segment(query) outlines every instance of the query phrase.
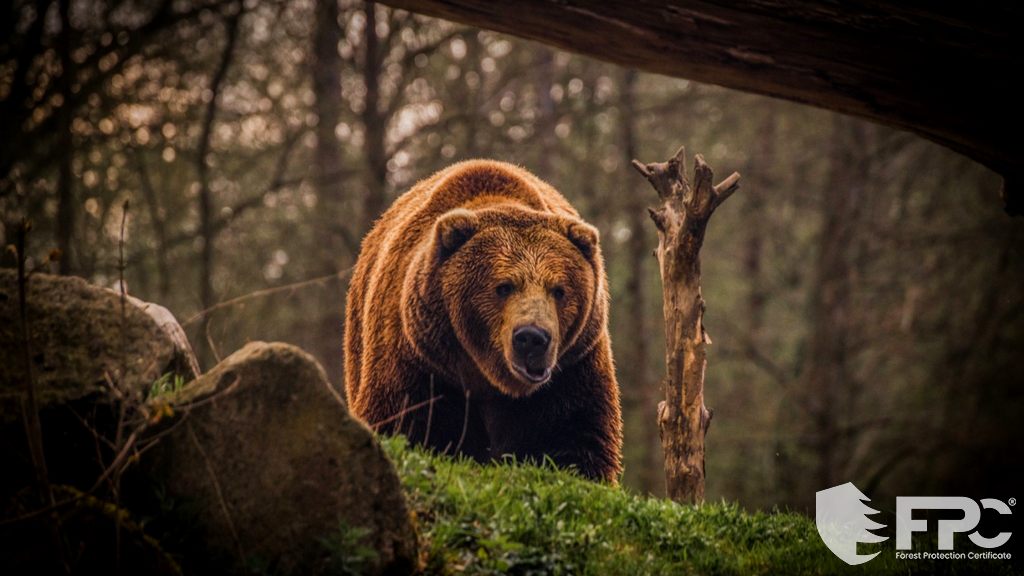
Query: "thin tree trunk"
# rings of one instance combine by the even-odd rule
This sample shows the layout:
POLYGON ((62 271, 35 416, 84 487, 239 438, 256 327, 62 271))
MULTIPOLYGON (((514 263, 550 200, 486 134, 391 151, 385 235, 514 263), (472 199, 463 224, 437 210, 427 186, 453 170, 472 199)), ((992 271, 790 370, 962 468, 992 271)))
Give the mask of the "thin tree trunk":
POLYGON ((167 242, 166 221, 157 193, 145 162, 143 152, 137 149, 134 151, 140 182, 140 187, 143 193, 150 219, 156 238, 156 260, 158 277, 157 281, 159 302, 166 302, 170 295, 170 279, 169 252, 167 242))
MULTIPOLYGON (((767 213, 766 197, 776 188, 771 174, 776 161, 777 111, 770 100, 761 107, 762 116, 756 130, 753 153, 748 168, 754 179, 753 185, 746 187, 741 219, 746 233, 743 252, 743 270, 748 289, 746 301, 746 342, 743 346, 748 356, 772 356, 766 349, 764 320, 768 289, 763 267, 766 238, 770 238, 771 215, 767 213)), ((760 370, 753 362, 747 362, 744 368, 747 385, 734 387, 730 400, 736 413, 752 415, 752 425, 778 429, 771 413, 762 408, 773 405, 772 398, 777 397, 778 389, 774 388, 765 397, 763 387, 756 384, 762 381, 760 370)), ((779 479, 771 463, 760 469, 761 462, 757 462, 757 469, 767 474, 751 482, 750 475, 733 475, 733 494, 765 494, 772 492, 772 482, 779 479)), ((745 437, 736 444, 737 458, 740 462, 755 462, 760 448, 752 438, 745 437)))
POLYGON ((693 188, 684 176, 685 148, 680 148, 673 158, 663 163, 643 164, 633 159, 633 166, 654 186, 662 205, 648 211, 658 231, 659 243, 656 253, 659 261, 664 295, 663 310, 665 322, 666 376, 663 388, 666 399, 658 405, 658 421, 665 460, 666 485, 669 497, 679 502, 700 503, 705 499, 705 437, 713 414, 704 406, 704 380, 706 364, 706 347, 710 342, 702 320, 705 305, 701 293, 700 253, 708 222, 715 209, 738 189, 740 174, 734 173, 717 186, 713 184, 713 172, 698 153, 695 158, 693 188))
POLYGON ((74 247, 75 227, 77 217, 77 205, 74 193, 74 178, 72 170, 72 165, 74 154, 70 126, 62 124, 60 130, 57 189, 58 193, 57 237, 56 243, 61 255, 58 267, 59 275, 73 275, 76 271, 74 247))
MULTIPOLYGON (((320 230, 323 237, 321 274, 326 275, 340 270, 347 251, 343 235, 340 231, 346 224, 343 180, 341 176, 343 164, 343 150, 334 129, 341 122, 342 106, 341 76, 343 65, 338 46, 343 37, 339 16, 338 0, 318 0, 317 4, 313 52, 315 60, 312 69, 315 108, 318 118, 314 170, 319 206, 318 215, 321 220, 320 230)), ((343 300, 341 292, 333 286, 322 292, 319 316, 320 328, 316 333, 316 343, 311 343, 327 372, 330 382, 341 383, 343 374, 342 355, 343 300)))
POLYGON ((58 4, 61 27, 58 43, 61 66, 61 73, 58 81, 65 101, 58 111, 57 133, 57 151, 58 173, 57 184, 58 208, 56 234, 56 242, 61 254, 58 268, 60 275, 72 275, 76 269, 76 255, 74 251, 75 226, 77 220, 78 206, 75 198, 73 166, 74 152, 74 138, 71 127, 73 116, 72 93, 75 71, 75 63, 71 55, 73 41, 70 18, 70 0, 61 0, 58 4))
MULTIPOLYGON (((626 291, 629 308, 626 327, 627 333, 631 335, 629 355, 631 367, 629 371, 632 381, 626 380, 629 385, 624 397, 630 405, 631 412, 639 414, 638 420, 641 426, 639 444, 643 446, 641 471, 639 477, 641 487, 645 492, 657 493, 663 491, 663 461, 661 457, 657 422, 648 416, 657 408, 658 390, 649 376, 649 339, 643 336, 648 334, 646 281, 646 265, 651 255, 645 232, 647 224, 644 217, 646 201, 638 195, 629 195, 628 222, 631 234, 627 248, 627 273, 626 291)), ((637 73, 629 68, 623 75, 619 111, 625 160, 628 163, 637 156, 635 128, 636 121, 634 93, 637 73)))
MULTIPOLYGON (((209 180, 209 158, 213 129, 216 117, 218 98, 232 60, 237 38, 242 6, 239 4, 236 13, 228 17, 225 23, 226 38, 222 55, 210 84, 211 97, 205 112, 196 160, 199 189, 198 197, 200 220, 200 234, 203 241, 200 255, 199 286, 201 305, 203 310, 213 307, 217 299, 213 281, 216 232, 214 225, 215 213, 213 196, 209 180)), ((202 366, 210 366, 213 352, 208 340, 209 315, 204 315, 200 323, 198 339, 199 345, 199 358, 202 366)))
POLYGON ((387 165, 386 138, 386 120, 380 111, 380 94, 381 54, 379 39, 376 30, 377 23, 376 4, 372 2, 365 2, 365 15, 363 76, 366 92, 364 109, 362 115, 365 139, 364 146, 368 171, 367 191, 363 205, 363 232, 368 231, 377 217, 383 212, 387 203, 387 165))
POLYGON ((747 235, 744 248, 743 266, 749 289, 747 297, 747 314, 749 339, 752 346, 760 346, 764 322, 764 310, 767 299, 767 290, 764 284, 762 261, 767 228, 770 221, 767 213, 766 192, 775 189, 772 171, 776 161, 775 157, 778 116, 773 103, 767 102, 763 107, 764 116, 761 120, 755 140, 755 153, 750 163, 750 170, 758 179, 759 185, 749 189, 745 194, 746 201, 743 220, 747 235))
POLYGON ((546 181, 552 181, 554 167, 552 161, 556 141, 554 129, 556 120, 555 103, 551 93, 554 82, 554 51, 545 47, 539 47, 539 61, 535 68, 535 88, 537 93, 538 107, 538 114, 536 124, 536 130, 540 137, 534 171, 542 179, 546 181))
MULTIPOLYGON (((35 485, 41 508, 52 508, 56 502, 50 482, 45 454, 43 435, 35 384, 30 341, 30 332, 28 308, 29 273, 26 268, 28 236, 31 226, 27 219, 23 219, 16 229, 16 246, 18 294, 19 333, 24 371, 25 394, 21 400, 21 406, 24 429, 35 478, 35 485)), ((61 532, 60 517, 55 509, 50 513, 49 534, 56 558, 60 563, 64 573, 71 573, 61 532)))
POLYGON ((468 82, 460 82, 462 93, 464 97, 462 109, 468 113, 467 118, 463 124, 465 128, 465 139, 461 156, 465 158, 472 158, 480 156, 478 141, 478 120, 484 86, 484 77, 480 65, 482 56, 486 53, 477 34, 469 34, 464 40, 467 46, 465 62, 480 79, 476 87, 471 87, 468 82))
POLYGON ((851 326, 851 280, 852 265, 848 251, 854 244, 856 223, 862 187, 861 181, 865 154, 863 126, 849 118, 837 116, 834 122, 829 160, 828 191, 822 207, 824 212, 811 303, 812 330, 808 343, 807 363, 804 372, 806 396, 810 401, 812 419, 811 444, 815 457, 814 490, 826 489, 843 480, 835 476, 844 440, 838 433, 844 416, 844 393, 850 386, 847 342, 851 326))

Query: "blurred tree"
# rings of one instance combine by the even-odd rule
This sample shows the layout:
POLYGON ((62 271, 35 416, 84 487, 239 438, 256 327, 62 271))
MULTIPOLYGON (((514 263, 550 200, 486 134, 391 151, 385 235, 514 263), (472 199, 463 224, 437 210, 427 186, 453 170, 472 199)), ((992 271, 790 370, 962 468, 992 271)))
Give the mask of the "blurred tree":
MULTIPOLYGON (((346 173, 344 168, 345 155, 337 131, 342 125, 343 98, 341 81, 344 65, 339 50, 344 34, 338 0, 317 0, 316 4, 312 53, 312 86, 315 97, 316 135, 313 170, 318 208, 317 219, 318 235, 322 240, 319 251, 322 264, 317 275, 327 275, 341 270, 354 260, 358 250, 357 232, 345 225, 352 220, 346 212, 346 173)), ((317 295, 320 321, 317 333, 320 341, 314 350, 322 360, 331 382, 341 387, 343 376, 340 343, 343 337, 344 313, 343 301, 334 293, 323 291, 317 295)))
MULTIPOLYGON (((822 201, 824 219, 818 242, 818 254, 810 306, 811 330, 803 375, 805 380, 803 394, 809 409, 811 430, 809 436, 816 463, 814 486, 829 487, 837 484, 840 458, 847 447, 845 435, 840 433, 841 428, 849 419, 849 401, 854 383, 849 372, 848 359, 853 310, 851 300, 854 278, 849 248, 854 245, 855 235, 865 197, 865 181, 869 174, 870 146, 865 125, 846 117, 836 116, 833 121, 833 132, 829 155, 829 171, 826 193, 822 201)), ((815 490, 810 490, 809 499, 815 490)))
POLYGON ((195 20, 206 10, 224 1, 196 2, 184 9, 169 0, 163 0, 150 7, 129 11, 116 9, 116 5, 101 1, 73 4, 71 0, 20 0, 5 4, 3 20, 9 28, 4 32, 0 58, 4 66, 4 89, 0 94, 0 124, 8 131, 0 145, 0 197, 10 194, 19 183, 34 181, 56 165, 56 186, 57 218, 53 229, 56 244, 63 254, 59 268, 62 273, 72 273, 77 269, 78 251, 76 232, 82 200, 75 196, 74 164, 76 157, 74 125, 88 103, 92 110, 112 103, 104 101, 107 82, 118 75, 128 63, 145 55, 152 55, 159 47, 159 38, 170 30, 195 20), (48 13, 56 15, 51 25, 46 25, 48 13))
MULTIPOLYGON (((210 183, 209 170, 212 138, 222 89, 229 69, 232 63, 238 38, 239 22, 242 16, 243 4, 237 3, 230 9, 230 13, 224 18, 225 39, 219 63, 209 82, 207 104, 202 122, 195 162, 198 185, 201 249, 199 261, 199 291, 202 310, 210 310, 216 303, 217 299, 214 286, 214 256, 216 237, 214 226, 214 199, 210 183)), ((204 315, 200 323, 198 348, 197 352, 201 366, 212 367, 211 355, 219 356, 213 346, 209 333, 209 315, 204 315)))
MULTIPOLYGON (((650 274, 646 265, 652 258, 652 247, 645 229, 650 225, 646 207, 650 205, 648 196, 627 181, 623 186, 626 191, 626 222, 630 232, 626 259, 628 263, 625 292, 629 305, 626 315, 627 332, 633 336, 626 341, 632 346, 626 353, 627 361, 631 368, 623 380, 624 398, 639 424, 637 429, 639 433, 634 443, 641 455, 640 463, 642 472, 639 478, 640 486, 646 491, 660 493, 664 490, 663 462, 655 417, 658 402, 661 396, 657 382, 652 380, 648 366, 651 361, 649 339, 643 336, 651 332, 647 288, 650 274)), ((637 107, 635 99, 637 73, 631 69, 622 73, 618 111, 623 154, 621 161, 624 166, 638 156, 636 129, 637 107)))

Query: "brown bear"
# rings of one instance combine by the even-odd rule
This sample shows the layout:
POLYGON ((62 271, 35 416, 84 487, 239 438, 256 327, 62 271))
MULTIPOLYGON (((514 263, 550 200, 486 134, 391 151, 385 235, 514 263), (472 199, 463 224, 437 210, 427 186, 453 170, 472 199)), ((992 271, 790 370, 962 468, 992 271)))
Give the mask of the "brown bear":
POLYGON ((345 347, 346 392, 351 411, 380 432, 405 434, 410 440, 441 452, 466 454, 482 462, 508 455, 539 461, 549 456, 557 466, 572 467, 587 478, 616 482, 621 469, 621 415, 607 323, 608 290, 596 229, 584 222, 558 191, 526 170, 498 161, 476 160, 455 164, 416 184, 385 212, 364 240, 347 296, 345 347))

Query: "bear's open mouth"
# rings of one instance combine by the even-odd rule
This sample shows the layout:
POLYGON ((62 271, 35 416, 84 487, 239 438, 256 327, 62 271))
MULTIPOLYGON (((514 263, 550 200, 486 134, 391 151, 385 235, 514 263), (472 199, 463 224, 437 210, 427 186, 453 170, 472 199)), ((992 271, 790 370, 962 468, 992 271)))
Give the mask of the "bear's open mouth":
POLYGON ((545 367, 539 371, 532 370, 529 368, 521 366, 517 364, 513 364, 513 368, 530 383, 537 384, 542 384, 546 382, 550 379, 552 371, 550 367, 545 367))

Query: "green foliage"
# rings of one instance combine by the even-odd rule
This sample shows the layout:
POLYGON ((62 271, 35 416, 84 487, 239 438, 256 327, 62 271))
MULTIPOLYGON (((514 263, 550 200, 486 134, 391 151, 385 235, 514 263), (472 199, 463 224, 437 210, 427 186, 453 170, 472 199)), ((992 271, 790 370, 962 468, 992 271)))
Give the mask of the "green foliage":
POLYGON ((185 380, 180 374, 166 373, 158 378, 151 386, 147 398, 147 402, 174 395, 181 391, 185 384, 185 380))
POLYGON ((372 533, 371 529, 360 527, 352 527, 341 521, 338 526, 338 530, 326 537, 321 538, 320 542, 328 552, 329 556, 327 562, 328 568, 326 573, 341 576, 357 576, 365 572, 377 559, 378 555, 376 551, 365 542, 366 537, 372 533))
POLYGON ((794 513, 750 513, 731 502, 710 503, 699 507, 679 505, 668 500, 639 496, 627 490, 589 482, 567 472, 557 470, 549 463, 537 466, 510 461, 486 467, 467 460, 454 460, 409 447, 403 438, 385 438, 382 445, 395 462, 418 523, 428 573, 552 575, 565 574, 825 574, 864 573, 881 574, 990 572, 1005 567, 993 562, 898 561, 890 540, 880 555, 865 566, 849 567, 833 556, 821 542, 812 519, 794 513))

